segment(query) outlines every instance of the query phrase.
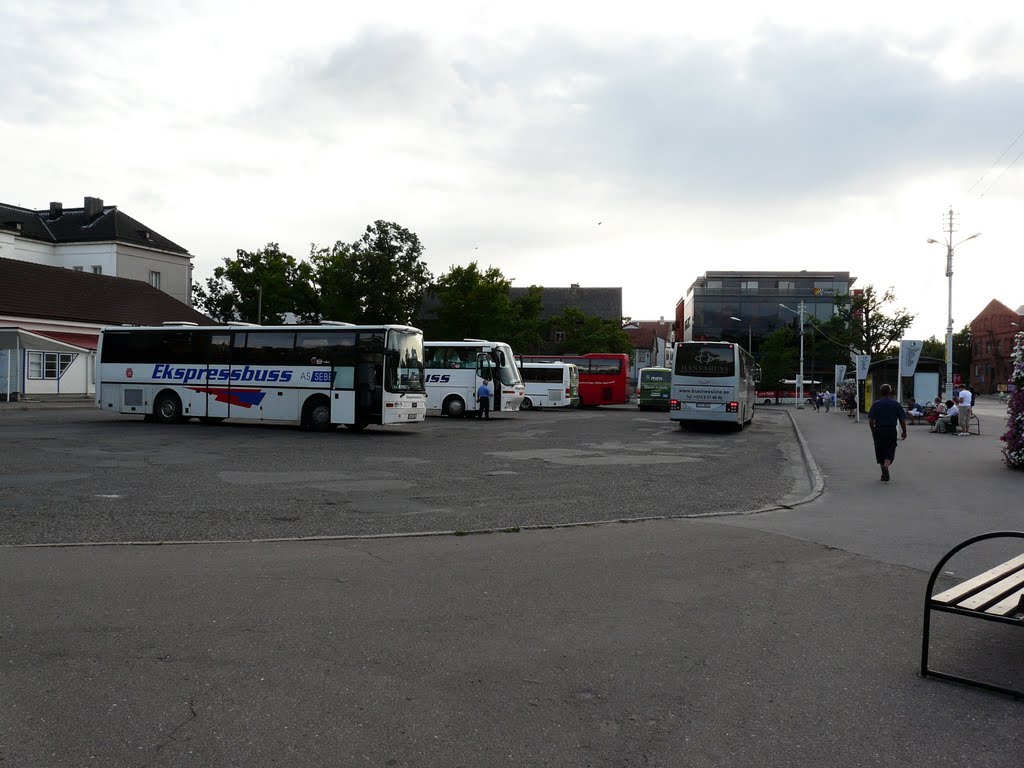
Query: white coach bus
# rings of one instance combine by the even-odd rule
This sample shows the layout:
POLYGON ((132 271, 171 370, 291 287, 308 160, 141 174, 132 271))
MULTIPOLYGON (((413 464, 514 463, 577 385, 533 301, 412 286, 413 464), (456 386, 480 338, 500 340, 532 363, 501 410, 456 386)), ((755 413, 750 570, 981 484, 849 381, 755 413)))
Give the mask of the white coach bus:
POLYGON ((579 405, 579 375, 577 366, 571 363, 557 362, 543 362, 525 361, 520 363, 519 368, 525 387, 525 396, 521 405, 522 411, 535 408, 570 407, 579 405))
POLYGON ((461 341, 424 341, 425 365, 425 378, 428 410, 452 417, 464 416, 469 411, 477 411, 476 393, 484 378, 489 379, 493 394, 490 405, 492 411, 514 412, 519 410, 525 394, 525 387, 518 371, 512 351, 508 344, 477 339, 465 339, 461 341))
POLYGON ((753 419, 755 406, 756 370, 752 356, 738 344, 712 341, 678 342, 674 349, 670 399, 670 418, 682 428, 689 422, 720 422, 734 424, 739 431, 753 419))
POLYGON ((310 429, 325 430, 341 425, 358 430, 372 424, 390 425, 425 422, 426 398, 423 381, 423 341, 420 329, 398 325, 358 326, 344 323, 280 326, 199 326, 180 322, 157 327, 109 327, 102 330, 98 350, 96 402, 99 409, 125 414, 138 414, 162 423, 175 423, 197 418, 208 424, 230 419, 257 421, 296 421, 310 429))

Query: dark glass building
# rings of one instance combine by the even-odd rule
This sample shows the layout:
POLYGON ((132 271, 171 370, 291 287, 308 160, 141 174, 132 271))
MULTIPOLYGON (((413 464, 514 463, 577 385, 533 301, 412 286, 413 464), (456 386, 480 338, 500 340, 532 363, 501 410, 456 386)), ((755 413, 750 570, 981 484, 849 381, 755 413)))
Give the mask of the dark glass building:
POLYGON ((708 272, 695 280, 682 303, 682 328, 676 331, 679 340, 722 340, 736 342, 747 348, 750 339, 751 352, 756 356, 761 343, 768 335, 786 325, 798 330, 798 314, 801 299, 805 302, 805 317, 825 322, 835 314, 837 297, 853 295, 855 278, 848 272, 802 271, 795 272, 767 271, 742 272, 736 271, 708 272), (794 311, 788 311, 779 304, 784 304, 794 311))

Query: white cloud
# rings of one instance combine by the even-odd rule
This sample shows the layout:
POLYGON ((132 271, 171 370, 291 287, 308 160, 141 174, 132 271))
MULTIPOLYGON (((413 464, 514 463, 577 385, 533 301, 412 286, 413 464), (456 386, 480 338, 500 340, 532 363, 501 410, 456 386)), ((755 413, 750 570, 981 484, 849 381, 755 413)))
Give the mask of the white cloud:
POLYGON ((272 240, 301 257, 310 244, 354 239, 374 219, 394 220, 419 234, 435 274, 473 259, 500 268, 518 284, 623 285, 626 315, 668 317, 694 278, 708 268, 815 268, 849 270, 864 284, 893 285, 902 302, 922 318, 914 333, 941 335, 945 327, 944 252, 923 240, 940 236, 939 217, 952 203, 965 229, 986 233, 957 251, 953 314, 959 328, 994 296, 1015 307, 1024 302, 1024 268, 1014 236, 1024 189, 1024 162, 1005 170, 1024 145, 1016 147, 973 189, 973 185, 1023 127, 1024 44, 1016 4, 994 3, 967 19, 957 5, 868 3, 840 12, 822 2, 696 10, 674 3, 593 4, 522 2, 513 7, 464 2, 399 3, 330 10, 311 0, 279 4, 204 0, 156 6, 125 2, 26 4, 0 12, 6 42, 0 57, 9 84, 0 123, 4 136, 0 200, 34 207, 98 194, 191 250, 201 277, 238 248, 253 250, 272 240))

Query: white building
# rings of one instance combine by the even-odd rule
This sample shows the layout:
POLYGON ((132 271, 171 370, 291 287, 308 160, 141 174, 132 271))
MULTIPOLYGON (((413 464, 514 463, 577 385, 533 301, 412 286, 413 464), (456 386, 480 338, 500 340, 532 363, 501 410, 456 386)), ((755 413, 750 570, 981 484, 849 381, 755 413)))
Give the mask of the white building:
POLYGON ((115 206, 105 206, 102 199, 86 196, 82 208, 65 208, 61 202, 51 202, 47 210, 33 210, 0 203, 0 258, 11 259, 146 282, 187 305, 191 305, 191 256, 187 250, 122 212, 115 206))

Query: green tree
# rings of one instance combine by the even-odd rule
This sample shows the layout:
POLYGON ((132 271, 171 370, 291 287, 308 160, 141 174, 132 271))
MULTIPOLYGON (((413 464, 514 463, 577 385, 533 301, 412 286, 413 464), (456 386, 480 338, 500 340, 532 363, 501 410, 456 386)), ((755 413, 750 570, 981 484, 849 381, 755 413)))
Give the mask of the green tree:
POLYGON ((768 390, 776 389, 780 380, 793 378, 794 372, 798 370, 799 358, 797 335, 792 328, 787 326, 779 329, 771 334, 765 339, 760 348, 761 388, 768 390))
POLYGON ((941 359, 945 359, 945 355, 946 349, 944 340, 939 340, 934 335, 923 342, 922 351, 922 356, 941 359))
POLYGON ((511 313, 511 325, 506 337, 515 352, 526 354, 531 353, 540 353, 545 339, 545 323, 540 317, 543 306, 543 288, 532 284, 522 296, 512 300, 511 313))
POLYGON ((953 356, 954 374, 959 373, 965 385, 973 384, 972 353, 973 336, 969 324, 953 335, 953 356))
POLYGON ((310 282, 312 274, 310 266, 281 251, 277 243, 268 243, 263 249, 251 252, 238 249, 234 259, 225 258, 223 265, 216 268, 212 277, 207 279, 205 288, 197 283, 193 287, 196 306, 217 321, 226 322, 234 320, 271 324, 282 324, 286 313, 293 312, 301 316, 310 312, 313 298, 310 282))
POLYGON ((368 226, 360 239, 347 245, 339 241, 331 248, 311 247, 312 273, 318 296, 316 311, 320 316, 351 322, 374 323, 410 323, 418 315, 433 277, 422 260, 423 246, 415 234, 395 223, 378 220, 368 226))
POLYGON ((873 360, 897 354, 894 349, 912 324, 915 317, 901 307, 888 314, 889 306, 897 300, 891 287, 880 295, 873 286, 868 285, 861 296, 855 296, 848 302, 837 303, 837 314, 826 323, 822 324, 821 329, 841 347, 850 348, 864 354, 870 354, 873 360))
POLYGON ((634 352, 629 336, 621 327, 621 321, 609 320, 597 317, 584 315, 578 308, 567 307, 561 315, 550 318, 546 324, 548 333, 544 334, 550 338, 552 330, 564 333, 564 341, 557 345, 557 353, 562 354, 566 353, 585 354, 591 352, 605 352, 628 353, 632 359, 634 352))
POLYGON ((429 338, 455 340, 465 338, 478 338, 511 342, 506 336, 513 323, 513 309, 509 294, 510 282, 498 268, 490 267, 482 273, 477 262, 471 262, 467 267, 453 266, 433 284, 432 290, 439 303, 436 320, 431 321, 427 330, 429 338))

